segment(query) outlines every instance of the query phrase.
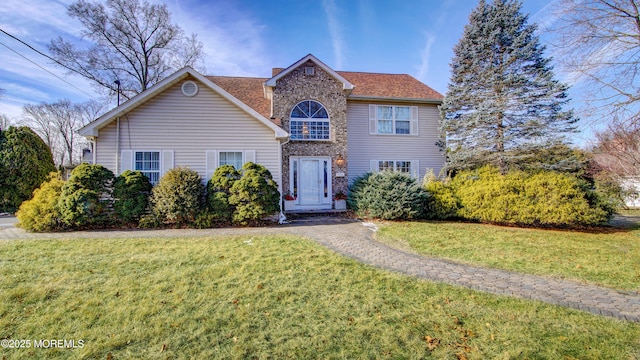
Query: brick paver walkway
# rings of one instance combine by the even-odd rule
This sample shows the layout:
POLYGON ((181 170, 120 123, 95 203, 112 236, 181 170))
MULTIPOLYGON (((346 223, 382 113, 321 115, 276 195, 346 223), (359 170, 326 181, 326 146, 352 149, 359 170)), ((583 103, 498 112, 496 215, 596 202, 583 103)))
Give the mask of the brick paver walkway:
POLYGON ((374 240, 375 225, 332 218, 313 218, 309 220, 298 220, 287 226, 260 228, 190 230, 114 231, 100 231, 53 234, 29 234, 17 228, 0 228, 0 240, 24 239, 100 237, 173 237, 212 236, 239 234, 289 233, 308 237, 325 246, 339 253, 367 264, 429 280, 438 281, 491 293, 541 301, 554 304, 630 321, 640 322, 640 294, 633 292, 624 292, 597 286, 559 279, 465 265, 449 261, 421 256, 386 246, 374 240))

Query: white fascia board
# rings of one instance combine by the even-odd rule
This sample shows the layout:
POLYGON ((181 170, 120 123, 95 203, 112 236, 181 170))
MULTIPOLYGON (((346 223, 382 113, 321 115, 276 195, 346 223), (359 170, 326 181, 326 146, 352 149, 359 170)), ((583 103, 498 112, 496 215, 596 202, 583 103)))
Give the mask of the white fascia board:
POLYGON ((298 67, 306 62, 310 60, 332 76, 339 81, 343 83, 343 90, 353 90, 354 85, 347 80, 332 69, 321 61, 311 54, 309 54, 300 60, 295 63, 279 73, 275 76, 265 82, 265 87, 275 87, 278 80, 285 76, 298 67))

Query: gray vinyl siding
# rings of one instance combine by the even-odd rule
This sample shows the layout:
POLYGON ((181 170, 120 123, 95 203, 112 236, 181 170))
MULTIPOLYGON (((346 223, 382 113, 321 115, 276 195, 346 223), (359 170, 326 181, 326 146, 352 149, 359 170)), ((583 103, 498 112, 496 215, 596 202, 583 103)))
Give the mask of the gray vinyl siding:
POLYGON ((348 140, 348 167, 349 181, 351 182, 357 177, 370 171, 370 160, 392 160, 396 161, 403 160, 410 161, 419 160, 419 178, 422 179, 428 169, 433 169, 436 175, 441 171, 445 160, 436 143, 439 139, 439 112, 436 105, 418 105, 418 117, 419 127, 417 136, 409 135, 369 135, 369 104, 386 105, 408 105, 415 106, 415 104, 395 104, 353 101, 349 101, 347 105, 348 140))
MULTIPOLYGON (((120 153, 127 150, 140 151, 173 151, 175 167, 186 166, 198 172, 204 180, 207 176, 207 151, 255 151, 256 162, 268 168, 276 181, 280 182, 279 141, 275 139, 274 131, 251 116, 207 87, 199 83, 199 93, 194 97, 184 97, 180 88, 182 81, 181 81, 120 118, 120 153)), ((116 120, 101 129, 97 141, 97 162, 116 172, 116 120)))

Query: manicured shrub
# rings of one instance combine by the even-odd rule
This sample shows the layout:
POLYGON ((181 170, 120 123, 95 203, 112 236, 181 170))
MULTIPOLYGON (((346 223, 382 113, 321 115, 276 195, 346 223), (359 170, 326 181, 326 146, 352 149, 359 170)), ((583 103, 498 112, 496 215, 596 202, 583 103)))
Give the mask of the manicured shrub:
POLYGON ((139 228, 146 229, 153 229, 162 228, 164 225, 163 220, 159 216, 152 212, 153 213, 143 215, 140 219, 138 225, 139 228))
POLYGON ((107 225, 112 221, 113 191, 114 174, 108 169, 100 165, 95 165, 83 163, 76 167, 71 173, 69 180, 64 184, 59 202, 59 207, 62 220, 66 225, 72 228, 95 227, 103 227, 107 225))
POLYGON ((231 165, 224 165, 216 169, 212 177, 207 184, 207 200, 208 214, 200 219, 198 226, 204 228, 212 226, 216 222, 228 222, 232 220, 235 207, 229 203, 229 198, 231 194, 231 189, 234 183, 241 178, 241 174, 231 165))
POLYGON ((434 193, 451 191, 458 203, 457 215, 462 218, 491 223, 543 226, 565 226, 596 225, 605 223, 611 218, 613 206, 605 200, 606 196, 600 193, 586 181, 574 175, 552 171, 536 171, 532 173, 521 171, 511 171, 503 176, 496 167, 486 166, 476 170, 468 170, 460 172, 448 183, 439 186, 450 190, 438 190, 436 185, 430 185, 434 193))
POLYGON ((42 183, 47 180, 47 175, 56 170, 50 149, 34 131, 27 126, 12 127, 0 130, 0 212, 13 212, 18 209, 23 201, 30 199, 35 189, 39 188, 42 183))
POLYGON ((210 211, 206 211, 197 215, 193 225, 195 228, 202 229, 207 229, 212 228, 218 226, 222 223, 218 216, 214 214, 210 211))
MULTIPOLYGON (((609 220, 601 208, 591 205, 587 198, 592 191, 587 185, 585 181, 570 175, 553 172, 538 172, 526 178, 522 185, 523 189, 516 205, 519 211, 512 215, 512 222, 518 223, 540 225, 597 225, 609 220)), ((508 179, 513 183, 517 179, 508 179)))
POLYGON ((151 204, 152 202, 152 210, 155 216, 164 222, 179 225, 192 225, 197 215, 202 211, 205 189, 199 174, 195 171, 185 167, 177 167, 164 174, 152 191, 151 204))
POLYGON ((406 174, 397 172, 384 171, 376 174, 368 174, 354 181, 349 193, 351 207, 359 217, 389 220, 414 219, 421 217, 424 204, 428 196, 427 192, 422 189, 415 179, 406 174))
POLYGON ((606 215, 607 219, 606 221, 610 220, 618 210, 625 206, 625 192, 619 182, 613 179, 601 176, 587 180, 583 182, 584 189, 587 194, 587 198, 592 208, 600 208, 606 215))
POLYGON ((23 202, 15 216, 19 221, 18 226, 30 232, 43 232, 61 230, 64 228, 61 218, 58 203, 61 195, 64 182, 60 177, 60 173, 51 173, 48 181, 45 181, 39 188, 35 190, 31 199, 23 202))
POLYGON ((230 190, 229 204, 236 207, 232 218, 234 222, 243 225, 263 219, 268 216, 276 214, 280 209, 280 195, 277 185, 273 179, 271 173, 264 166, 250 162, 243 166, 241 178, 233 183, 230 190))
POLYGON ((424 216, 429 219, 440 219, 442 220, 456 218, 460 207, 458 198, 457 198, 453 188, 449 185, 450 179, 446 179, 439 181, 432 172, 425 177, 423 184, 424 189, 428 192, 428 196, 425 202, 424 216))
POLYGON ((477 221, 498 223, 502 222, 507 223, 512 222, 509 214, 514 211, 517 211, 514 196, 518 191, 509 191, 505 177, 501 175, 498 169, 492 166, 486 166, 476 170, 466 170, 458 173, 453 179, 451 184, 455 190, 456 197, 458 198, 461 206, 458 211, 458 215, 463 218, 477 221))
POLYGON ((152 189, 152 185, 148 178, 140 171, 135 171, 127 170, 116 178, 114 185, 114 210, 117 221, 124 224, 136 222, 147 212, 149 205, 149 199, 152 189))
POLYGON ((359 200, 360 196, 353 196, 359 194, 368 183, 369 177, 374 173, 366 173, 356 178, 353 183, 349 187, 349 193, 347 197, 347 207, 357 213, 359 209, 359 200))

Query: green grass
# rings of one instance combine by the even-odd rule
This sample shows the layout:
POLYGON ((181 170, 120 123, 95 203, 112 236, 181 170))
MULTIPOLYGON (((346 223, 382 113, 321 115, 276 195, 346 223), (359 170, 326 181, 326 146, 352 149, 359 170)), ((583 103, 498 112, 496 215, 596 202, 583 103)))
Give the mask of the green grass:
POLYGON ((370 358, 499 359, 519 358, 562 359, 637 359, 640 355, 640 325, 540 303, 497 296, 420 280, 372 268, 335 254, 308 240, 290 236, 247 236, 225 238, 14 241, 0 244, 0 339, 54 339, 83 340, 85 345, 79 349, 0 349, 0 358, 83 358, 144 359, 274 358, 366 359, 370 358))
POLYGON ((533 274, 558 276, 624 290, 640 291, 640 229, 620 229, 604 228, 598 233, 528 229, 477 224, 450 222, 404 222, 404 223, 384 223, 377 234, 377 239, 390 245, 403 248, 416 253, 479 265, 533 274))

